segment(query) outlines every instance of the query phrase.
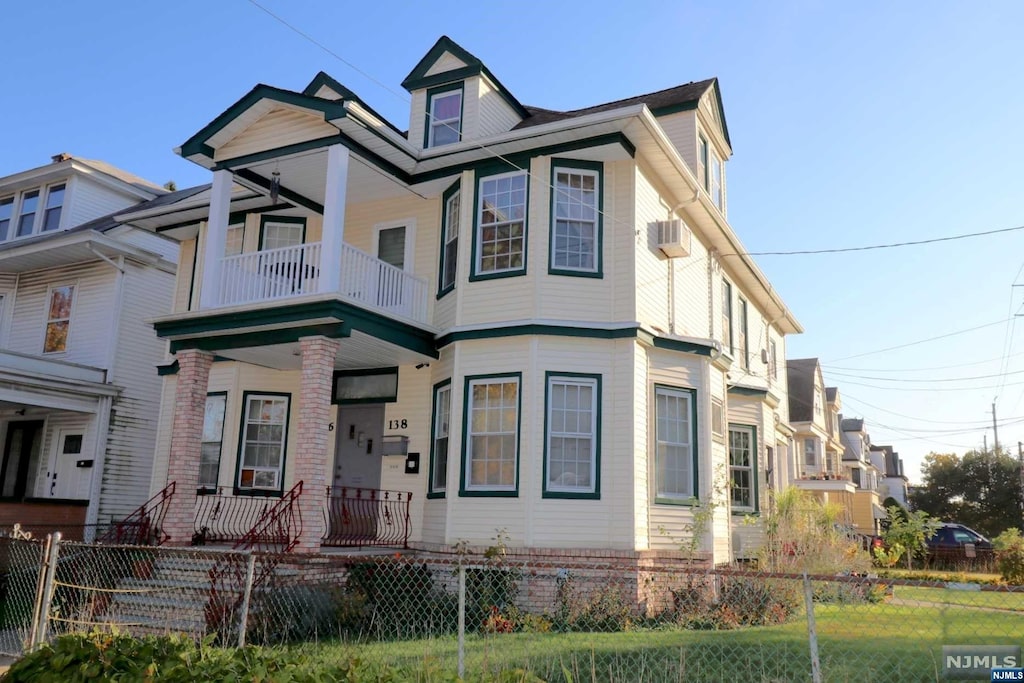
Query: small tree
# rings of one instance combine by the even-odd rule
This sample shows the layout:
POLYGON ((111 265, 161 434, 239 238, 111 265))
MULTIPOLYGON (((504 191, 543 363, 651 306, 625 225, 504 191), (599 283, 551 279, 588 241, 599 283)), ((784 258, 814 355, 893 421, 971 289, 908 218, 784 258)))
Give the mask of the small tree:
POLYGON ((791 487, 777 494, 773 508, 765 517, 766 543, 762 550, 762 560, 769 571, 793 571, 826 574, 868 570, 870 559, 866 552, 859 548, 859 544, 844 531, 840 523, 843 507, 832 502, 826 503, 807 491, 791 487))
POLYGON ((1024 538, 1016 528, 1012 528, 1005 531, 994 539, 993 543, 996 551, 996 563, 1003 580, 1012 585, 1024 585, 1024 538))
POLYGON ((933 535, 940 526, 940 522, 933 519, 924 511, 917 511, 909 512, 898 506, 888 506, 887 513, 886 529, 883 535, 884 543, 891 548, 901 547, 905 553, 908 570, 912 565, 912 560, 915 555, 924 555, 927 547, 927 539, 933 535))

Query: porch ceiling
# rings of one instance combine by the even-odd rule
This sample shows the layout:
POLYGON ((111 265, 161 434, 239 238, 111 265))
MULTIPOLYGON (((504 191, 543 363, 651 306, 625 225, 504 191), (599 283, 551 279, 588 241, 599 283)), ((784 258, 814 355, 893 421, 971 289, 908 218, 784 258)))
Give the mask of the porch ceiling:
MULTIPOLYGON (((342 370, 407 365, 432 362, 432 358, 409 350, 395 344, 384 341, 360 331, 353 331, 350 336, 341 340, 341 348, 335 363, 335 369, 342 370)), ((301 353, 298 341, 280 344, 255 346, 219 351, 218 356, 278 370, 301 370, 301 353)))

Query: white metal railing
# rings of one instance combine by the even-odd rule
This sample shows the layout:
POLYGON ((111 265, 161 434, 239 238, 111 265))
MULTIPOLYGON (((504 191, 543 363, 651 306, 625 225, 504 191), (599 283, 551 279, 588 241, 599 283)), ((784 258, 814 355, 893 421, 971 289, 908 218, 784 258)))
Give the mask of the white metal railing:
MULTIPOLYGON (((290 298, 320 292, 321 258, 321 243, 309 243, 300 245, 240 254, 222 258, 218 305, 225 306, 290 298)), ((428 293, 427 282, 345 243, 342 248, 340 270, 340 295, 344 299, 371 310, 401 316, 420 323, 427 323, 428 293)))
POLYGON ((298 245, 233 255, 222 259, 219 303, 224 306, 286 298, 318 292, 319 286, 320 256, 320 243, 309 243, 298 245))
POLYGON ((402 316, 418 322, 427 322, 427 282, 345 243, 342 248, 341 293, 343 297, 370 309, 402 316))

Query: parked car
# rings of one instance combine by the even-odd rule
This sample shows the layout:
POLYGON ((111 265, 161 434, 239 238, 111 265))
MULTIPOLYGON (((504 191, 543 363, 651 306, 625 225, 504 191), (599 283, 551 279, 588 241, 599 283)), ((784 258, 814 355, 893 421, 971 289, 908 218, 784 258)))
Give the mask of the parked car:
POLYGON ((926 541, 928 563, 934 566, 939 565, 974 566, 990 564, 994 556, 993 543, 981 534, 961 524, 955 523, 942 523, 936 532, 926 541))

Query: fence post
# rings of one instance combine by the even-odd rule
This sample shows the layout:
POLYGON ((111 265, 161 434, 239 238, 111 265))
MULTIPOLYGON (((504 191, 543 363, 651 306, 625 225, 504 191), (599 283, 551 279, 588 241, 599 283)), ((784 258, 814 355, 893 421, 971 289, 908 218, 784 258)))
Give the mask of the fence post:
POLYGON ((27 648, 30 651, 34 649, 38 643, 37 639, 40 614, 42 609, 43 589, 45 582, 47 563, 47 559, 49 555, 52 541, 52 535, 47 534, 45 545, 42 547, 39 559, 39 568, 37 574, 36 589, 30 626, 30 631, 27 648))
POLYGON ((46 558, 46 568, 40 604, 38 625, 35 630, 35 642, 33 648, 46 642, 48 633, 49 615, 53 597, 55 575, 62 533, 58 531, 54 533, 48 543, 46 558))
POLYGON ((458 572, 458 675, 461 680, 465 675, 465 631, 466 609, 466 568, 460 561, 458 572))
POLYGON ((805 607, 807 615, 808 630, 810 653, 811 657, 812 679, 813 683, 822 683, 821 667, 818 649, 818 643, 814 610, 813 595, 812 585, 806 572, 803 573, 803 583, 805 607))
POLYGON ((238 647, 241 648, 245 646, 248 618, 255 571, 255 555, 250 551, 248 554, 246 575, 243 598, 239 620, 238 643, 238 647))

